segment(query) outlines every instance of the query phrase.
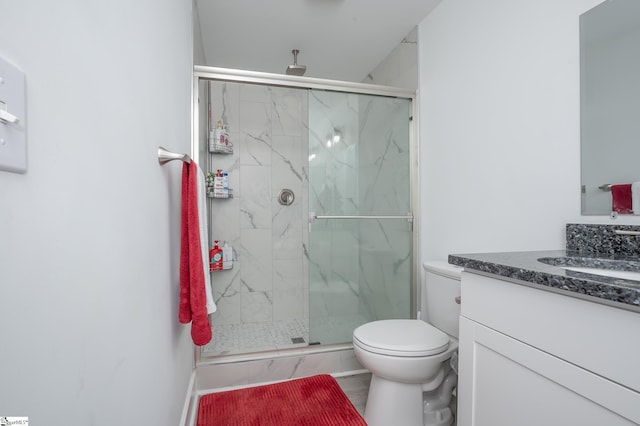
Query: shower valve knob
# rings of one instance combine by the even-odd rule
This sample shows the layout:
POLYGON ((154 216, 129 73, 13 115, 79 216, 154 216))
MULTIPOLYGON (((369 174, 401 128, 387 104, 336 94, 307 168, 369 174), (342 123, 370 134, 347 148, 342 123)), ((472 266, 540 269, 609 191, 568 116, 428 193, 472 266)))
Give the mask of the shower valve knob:
POLYGON ((291 205, 294 201, 295 197, 293 191, 289 189, 282 189, 278 195, 278 202, 282 205, 287 206, 291 205))

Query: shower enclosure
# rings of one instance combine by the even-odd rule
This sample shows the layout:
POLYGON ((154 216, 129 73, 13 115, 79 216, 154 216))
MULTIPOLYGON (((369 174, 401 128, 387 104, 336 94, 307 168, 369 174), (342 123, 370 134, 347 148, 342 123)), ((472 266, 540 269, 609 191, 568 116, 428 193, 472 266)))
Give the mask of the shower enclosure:
POLYGON ((316 349, 351 343, 352 329, 363 323, 379 319, 414 317, 415 279, 413 206, 414 154, 412 133, 413 93, 397 89, 324 80, 203 67, 196 67, 197 84, 194 105, 198 134, 194 157, 205 173, 221 171, 228 174, 228 186, 234 195, 229 198, 208 198, 209 241, 233 247, 233 268, 211 273, 213 292, 218 309, 212 318, 214 340, 201 349, 201 357, 219 357, 303 348, 316 349), (219 122, 226 127, 233 148, 212 153, 209 143, 219 122))

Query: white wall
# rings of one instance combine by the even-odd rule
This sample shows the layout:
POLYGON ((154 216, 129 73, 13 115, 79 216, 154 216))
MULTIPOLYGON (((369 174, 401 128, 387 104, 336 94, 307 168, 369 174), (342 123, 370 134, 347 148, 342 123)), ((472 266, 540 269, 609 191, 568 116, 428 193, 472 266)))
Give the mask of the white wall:
POLYGON ((196 64, 201 65, 206 63, 204 48, 200 23, 198 17, 198 13, 196 0, 192 0, 193 14, 193 53, 194 51, 193 63, 196 64))
POLYGON ((177 323, 180 164, 157 165, 156 151, 158 145, 187 153, 190 147, 191 3, 165 0, 116 0, 108 2, 72 0, 19 2, 0 0, 0 54, 26 72, 27 90, 28 172, 24 175, 0 172, 0 343, 0 415, 27 416, 32 424, 104 425, 118 424, 175 425, 179 422, 193 361, 193 353, 188 328, 177 323))
POLYGON ((580 216, 579 115, 579 15, 597 4, 601 0, 538 0, 488 0, 481 2, 461 0, 445 0, 419 26, 421 181, 421 260, 444 259, 451 253, 552 249, 564 248, 564 225, 580 216))
POLYGON ((369 73, 362 83, 374 84, 406 88, 413 90, 417 90, 418 86, 418 78, 417 27, 414 27, 403 39, 380 64, 378 64, 374 70, 369 73))

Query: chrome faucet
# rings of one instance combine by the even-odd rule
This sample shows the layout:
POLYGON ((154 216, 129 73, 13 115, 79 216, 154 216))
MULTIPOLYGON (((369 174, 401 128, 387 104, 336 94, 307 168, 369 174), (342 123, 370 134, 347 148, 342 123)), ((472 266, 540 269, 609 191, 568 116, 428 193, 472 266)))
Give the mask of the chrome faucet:
POLYGON ((618 235, 623 235, 640 236, 640 231, 624 230, 614 230, 614 233, 618 235))

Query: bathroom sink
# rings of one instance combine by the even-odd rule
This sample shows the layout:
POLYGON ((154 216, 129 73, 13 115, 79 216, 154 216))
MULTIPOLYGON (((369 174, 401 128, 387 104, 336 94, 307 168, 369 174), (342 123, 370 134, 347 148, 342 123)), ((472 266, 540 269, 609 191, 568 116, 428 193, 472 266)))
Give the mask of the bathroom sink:
POLYGON ((633 259, 616 259, 592 257, 568 256, 563 257, 547 257, 538 259, 539 262, 554 266, 570 271, 607 277, 614 278, 640 281, 640 261, 633 259))
POLYGON ((634 271, 630 271, 609 269, 605 269, 585 267, 581 267, 563 266, 562 268, 566 270, 571 271, 589 274, 604 276, 614 278, 627 279, 629 280, 640 281, 640 272, 634 271))

